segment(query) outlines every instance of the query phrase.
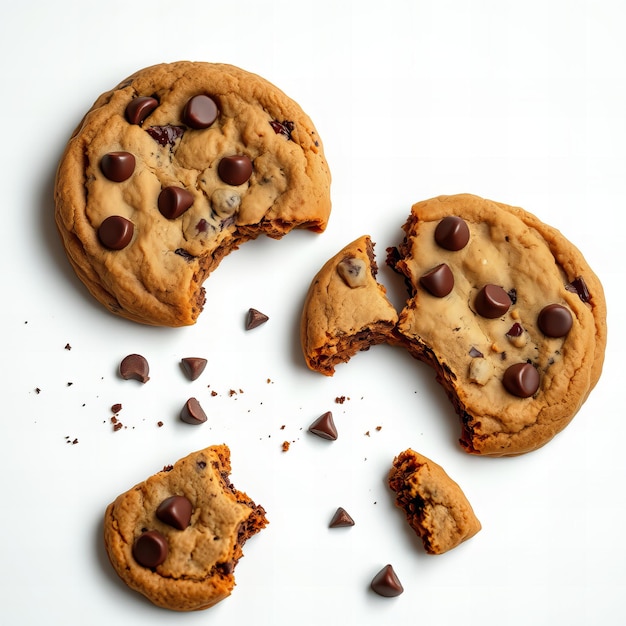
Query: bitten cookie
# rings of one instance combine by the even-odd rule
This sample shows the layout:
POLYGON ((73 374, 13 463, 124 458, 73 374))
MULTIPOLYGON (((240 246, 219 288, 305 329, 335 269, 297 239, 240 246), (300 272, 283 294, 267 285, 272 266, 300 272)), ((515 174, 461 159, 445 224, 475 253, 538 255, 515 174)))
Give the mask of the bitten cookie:
POLYGON ((71 137, 60 162, 55 186, 56 222, 70 262, 91 293, 113 313, 146 324, 173 326, 193 325, 205 304, 204 281, 227 254, 244 242, 264 234, 278 239, 296 227, 318 232, 325 230, 330 211, 330 176, 321 141, 311 120, 295 102, 265 79, 230 65, 195 62, 181 62, 151 66, 138 72, 98 98, 71 137))
POLYGON ((387 299, 385 288, 376 281, 377 267, 374 257, 373 244, 369 236, 363 236, 347 246, 325 264, 312 281, 305 300, 301 321, 301 342, 306 362, 310 368, 331 377, 336 364, 347 361, 357 352, 388 340, 398 320, 397 312, 387 299))
POLYGON ((425 550, 430 554, 441 554, 454 548, 481 530, 481 525, 459 485, 449 477, 442 467, 426 457, 409 448, 395 458, 388 479, 389 486, 396 493, 396 505, 403 510, 410 526, 422 540, 425 550))
POLYGON ((104 540, 109 559, 121 579, 131 588, 141 593, 157 606, 179 611, 189 611, 208 608, 230 595, 235 583, 233 571, 241 556, 244 542, 267 525, 264 509, 230 483, 230 451, 226 445, 218 445, 195 452, 166 468, 119 496, 107 507, 104 524, 104 540))

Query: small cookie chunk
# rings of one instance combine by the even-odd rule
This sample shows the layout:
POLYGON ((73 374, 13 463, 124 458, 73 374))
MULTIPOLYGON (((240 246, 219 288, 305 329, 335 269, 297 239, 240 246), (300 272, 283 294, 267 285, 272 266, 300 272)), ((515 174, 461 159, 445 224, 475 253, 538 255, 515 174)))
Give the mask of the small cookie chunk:
POLYGON ((120 495, 106 509, 104 525, 104 540, 109 559, 121 579, 131 588, 141 593, 158 606, 179 611, 189 611, 207 608, 229 596, 235 584, 233 570, 243 555, 242 548, 244 542, 267 525, 264 509, 230 483, 230 452, 227 446, 219 444, 191 454, 120 495))
POLYGON ((305 300, 301 321, 301 343, 307 365, 312 369, 332 377, 336 365, 347 361, 355 354, 372 346, 389 340, 390 335, 398 320, 397 312, 386 296, 386 289, 376 281, 377 267, 374 257, 373 244, 369 236, 362 236, 347 246, 325 264, 312 281, 305 300))
POLYGON ((324 231, 330 212, 330 175, 319 136, 313 124, 297 103, 263 78, 230 65, 193 62, 154 65, 139 71, 97 99, 70 139, 61 160, 55 184, 56 223, 71 265, 92 294, 113 313, 142 323, 167 326, 193 325, 205 304, 204 281, 226 255, 246 241, 264 234, 278 239, 294 228, 324 231))
POLYGON ((442 467, 411 449, 407 449, 395 458, 388 477, 388 484, 396 495, 396 505, 405 512, 408 523, 422 540, 425 550, 430 554, 441 554, 454 548, 481 530, 481 525, 459 485, 449 477, 442 467))
POLYGON ((544 445, 570 422, 601 375, 606 341, 606 305, 601 284, 577 248, 559 232, 523 210, 467 194, 440 197, 415 204, 404 228, 406 237, 399 247, 389 252, 388 263, 406 277, 411 297, 399 316, 398 339, 417 358, 432 365, 463 423, 461 443, 469 453, 498 456, 522 454, 544 445), (446 278, 438 281, 431 278, 434 268, 447 266, 446 278))

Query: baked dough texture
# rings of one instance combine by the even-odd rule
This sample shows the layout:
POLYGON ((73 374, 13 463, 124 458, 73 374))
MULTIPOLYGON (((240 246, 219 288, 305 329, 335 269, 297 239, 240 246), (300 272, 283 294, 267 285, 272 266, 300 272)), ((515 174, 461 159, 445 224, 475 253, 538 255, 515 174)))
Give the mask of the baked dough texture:
POLYGON ((91 293, 113 313, 141 323, 166 326, 193 325, 205 304, 204 281, 228 253, 262 234, 278 239, 296 227, 322 233, 330 213, 330 175, 321 140, 313 124, 301 107, 276 87, 259 76, 230 65, 187 61, 150 66, 134 74, 98 98, 70 138, 58 169, 55 188, 56 222, 70 262, 91 293), (117 220, 107 234, 103 232, 106 218, 117 220), (201 106, 215 107, 215 119, 205 110, 201 106))
MULTIPOLYGON (((537 449, 547 443, 571 421, 601 376, 606 342, 606 305, 601 283, 578 249, 556 230, 525 210, 466 194, 451 196, 442 196, 415 204, 404 227, 405 238, 397 248, 388 249, 387 263, 404 277, 410 294, 388 342, 402 346, 416 358, 431 365, 462 421, 461 444, 468 453, 496 456, 517 455, 537 449), (438 243, 435 233, 442 220, 452 217, 467 224, 466 237, 458 249, 448 249, 438 243), (487 305, 480 303, 487 285, 494 290, 487 305), (539 321, 545 309, 552 313, 548 323, 539 321), (563 332, 563 315, 567 323, 563 332)), ((320 329, 326 324, 326 312, 336 306, 331 293, 320 295, 316 307, 320 329)), ((303 341, 306 362, 313 369, 329 373, 309 358, 310 347, 303 341)), ((304 316, 309 318, 311 303, 307 300, 304 316)))
POLYGON ((243 554, 242 547, 246 540, 266 526, 267 522, 264 509, 230 483, 230 451, 226 445, 216 445, 191 454, 120 495, 107 507, 104 522, 104 540, 109 559, 120 578, 131 588, 141 593, 157 606, 178 611, 189 611, 209 608, 230 595, 235 585, 233 570, 243 554), (153 567, 144 566, 136 560, 133 551, 136 542, 144 533, 157 531, 167 544, 167 556, 163 562, 153 567), (183 496, 192 505, 189 525, 181 530, 161 520, 157 515, 158 506, 172 496, 183 496))
POLYGON ((396 506, 403 510, 410 526, 422 540, 425 550, 430 554, 436 555, 445 553, 478 533, 481 529, 481 525, 464 493, 456 482, 450 478, 443 468, 428 458, 408 448, 395 458, 388 477, 388 485, 396 495, 396 506))

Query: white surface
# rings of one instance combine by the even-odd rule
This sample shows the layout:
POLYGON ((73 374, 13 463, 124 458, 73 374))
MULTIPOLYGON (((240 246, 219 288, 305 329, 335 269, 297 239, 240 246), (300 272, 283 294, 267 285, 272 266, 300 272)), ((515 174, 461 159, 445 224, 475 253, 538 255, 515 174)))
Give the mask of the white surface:
POLYGON ((380 624, 586 625, 623 623, 622 593, 626 584, 624 410, 623 390, 624 192, 626 157, 625 4, 618 0, 311 2, 134 2, 24 1, 4 6, 0 27, 3 213, 2 298, 3 413, 0 422, 2 469, 0 621, 4 624, 182 624, 253 623, 259 625, 380 624), (333 214, 326 234, 294 233, 280 241, 258 240, 229 256, 207 283, 208 305, 196 327, 176 330, 141 327, 109 315, 89 297, 68 266, 53 224, 52 186, 56 164, 69 134, 95 98, 135 70, 154 63, 183 59, 229 62, 265 76, 298 101, 317 124, 333 174, 333 214), (524 207, 558 228, 580 247, 606 287, 611 332, 603 378, 573 423, 543 450, 512 460, 467 457, 458 447, 459 423, 429 370, 397 351, 382 346, 357 356, 330 380, 304 367, 297 340, 298 315, 309 281, 323 262, 351 240, 367 232, 376 240, 382 280, 399 303, 402 286, 384 266, 385 247, 398 243, 411 203, 439 194, 469 192, 524 207), (246 544, 233 595, 210 611, 183 615, 157 609, 121 584, 108 564, 101 540, 103 508, 119 493, 195 449, 223 441, 232 448, 233 483, 267 508, 270 526, 246 544), (411 446, 437 461, 462 485, 484 527, 478 536, 445 556, 428 557, 395 508, 384 478, 394 455, 411 446), (151 381, 143 386, 116 377, 118 361, 131 351, 144 354, 151 363, 151 381), (396 599, 379 598, 367 589, 374 574, 388 562, 394 566, 406 592, 396 599), (209 423, 195 429, 177 421, 177 412, 188 397, 197 396, 209 414, 209 423), (326 410, 333 410, 340 438, 331 444, 306 433, 309 423, 326 410), (210 359, 203 377, 191 384, 181 374, 178 361, 188 355, 210 359), (251 333, 242 329, 249 306, 267 313, 271 321, 251 333), (328 530, 328 520, 339 505, 357 521, 351 529, 328 530), (112 432, 110 406, 119 401, 125 430, 112 432), (288 453, 280 450, 284 439, 293 442, 288 453))

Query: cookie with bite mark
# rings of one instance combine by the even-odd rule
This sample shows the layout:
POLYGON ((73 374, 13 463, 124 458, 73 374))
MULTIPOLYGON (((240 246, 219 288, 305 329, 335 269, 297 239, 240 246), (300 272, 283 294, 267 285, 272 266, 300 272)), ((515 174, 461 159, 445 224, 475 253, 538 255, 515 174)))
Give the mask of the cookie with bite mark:
POLYGON ((301 107, 275 86, 259 76, 230 65, 195 62, 178 62, 152 66, 137 72, 98 98, 71 136, 60 162, 55 183, 55 218, 65 250, 76 273, 90 291, 109 311, 137 322, 165 326, 193 325, 205 304, 204 281, 227 254, 262 234, 278 239, 296 227, 322 233, 330 213, 330 175, 320 138, 313 124, 301 107))
POLYGON ((219 444, 191 454, 120 495, 107 507, 104 520, 104 542, 110 561, 120 578, 132 589, 141 593, 157 606, 177 611, 189 611, 209 608, 230 595, 235 585, 234 569, 243 554, 242 547, 247 540, 267 525, 264 508, 254 503, 246 494, 236 489, 229 479, 231 469, 229 447, 219 444))

